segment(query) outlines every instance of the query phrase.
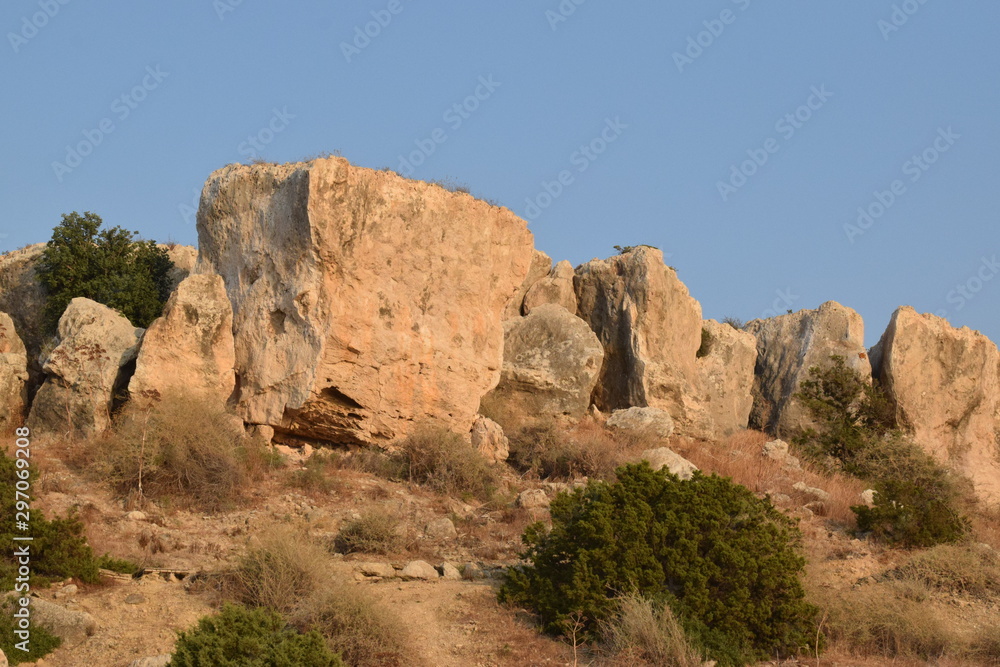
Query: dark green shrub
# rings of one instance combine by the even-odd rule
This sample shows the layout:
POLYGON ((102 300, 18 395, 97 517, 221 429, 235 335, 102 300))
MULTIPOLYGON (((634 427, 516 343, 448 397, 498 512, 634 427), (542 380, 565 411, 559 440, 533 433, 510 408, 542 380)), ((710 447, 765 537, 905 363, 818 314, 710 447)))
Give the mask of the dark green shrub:
POLYGON ((552 528, 547 533, 539 523, 529 527, 524 536, 528 566, 510 569, 500 591, 500 600, 523 604, 538 613, 545 631, 564 634, 575 620, 583 619, 584 633, 595 638, 601 623, 614 612, 616 595, 635 592, 658 603, 668 603, 696 644, 722 665, 741 665, 758 658, 792 653, 815 642, 815 609, 805 602, 799 575, 806 563, 798 551, 800 535, 793 522, 769 503, 727 479, 698 473, 688 482, 644 464, 619 467, 616 483, 592 482, 571 494, 560 494, 551 504, 552 528))
POLYGON ((169 667, 342 667, 343 663, 337 655, 329 651, 321 635, 314 631, 302 634, 288 627, 279 613, 265 609, 248 609, 235 605, 225 604, 217 616, 202 618, 195 629, 180 633, 169 667))
POLYGON ((136 326, 147 327, 161 312, 171 288, 169 273, 173 265, 166 252, 151 241, 135 240, 136 233, 115 227, 101 231, 102 219, 89 211, 81 215, 74 212, 62 215, 62 222, 53 231, 53 235, 42 254, 36 270, 39 281, 47 293, 45 319, 52 330, 69 302, 75 297, 86 297, 119 311, 136 326))
POLYGON ((832 356, 830 365, 824 368, 813 367, 797 395, 817 422, 820 430, 808 429, 794 439, 811 457, 831 459, 846 472, 872 483, 876 491, 874 507, 857 506, 851 508, 857 516, 858 529, 890 543, 908 547, 927 546, 960 540, 968 531, 969 523, 960 510, 964 493, 960 480, 900 433, 895 427, 891 402, 877 386, 866 383, 857 372, 847 366, 843 357, 832 356))
POLYGON ((30 631, 29 651, 25 652, 15 647, 20 640, 14 635, 15 625, 12 606, 4 606, 0 611, 0 648, 4 653, 10 665, 16 665, 27 662, 34 662, 50 653, 61 645, 61 639, 37 624, 33 624, 30 631))
MULTIPOLYGON (((0 526, 0 543, 12 545, 14 535, 32 535, 31 548, 32 556, 31 565, 32 581, 37 585, 73 576, 85 582, 92 583, 98 581, 98 565, 84 535, 84 526, 74 512, 63 518, 46 519, 43 510, 31 508, 30 512, 29 531, 17 531, 15 525, 18 510, 15 484, 18 479, 16 461, 0 451, 0 526)), ((9 590, 13 587, 16 565, 13 549, 5 549, 0 559, 0 590, 9 590)), ((33 469, 26 468, 29 472, 29 481, 34 482, 37 476, 33 469)))

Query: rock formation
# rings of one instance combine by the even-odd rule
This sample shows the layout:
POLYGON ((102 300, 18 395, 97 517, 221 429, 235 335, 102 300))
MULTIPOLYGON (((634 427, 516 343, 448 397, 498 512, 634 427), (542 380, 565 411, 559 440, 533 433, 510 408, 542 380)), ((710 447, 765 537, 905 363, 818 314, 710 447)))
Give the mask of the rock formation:
POLYGON ((45 243, 38 243, 3 254, 0 258, 0 310, 9 314, 26 350, 28 362, 28 371, 35 386, 42 381, 41 363, 38 357, 44 340, 43 311, 45 303, 45 293, 36 276, 35 267, 40 256, 45 247, 45 243))
POLYGON ((801 429, 811 425, 812 421, 805 408, 794 396, 798 392, 803 381, 809 379, 809 368, 829 365, 832 354, 844 357, 848 366, 856 370, 870 382, 871 368, 864 345, 864 327, 862 317, 851 309, 831 301, 823 304, 816 310, 805 310, 764 320, 755 320, 747 324, 745 330, 756 336, 758 353, 753 391, 753 407, 750 419, 750 427, 781 435, 793 435, 801 429))
POLYGON ((643 407, 634 407, 626 409, 614 411, 605 424, 609 429, 635 435, 663 439, 669 438, 674 433, 674 424, 669 412, 655 408, 643 407))
POLYGON ((509 440, 505 435, 501 426, 495 422, 479 414, 475 419, 470 434, 472 446, 489 461, 495 463, 501 463, 507 460, 509 453, 509 440))
POLYGON ((527 316, 504 322, 504 361, 499 385, 483 400, 492 407, 522 419, 543 418, 579 420, 587 411, 604 355, 603 346, 585 322, 558 305, 546 304, 537 307, 527 316))
POLYGON ((235 357, 232 327, 232 310, 221 276, 204 274, 191 276, 183 280, 168 300, 162 316, 153 322, 143 336, 137 359, 135 372, 129 384, 129 392, 133 398, 187 394, 224 405, 232 393, 235 383, 234 369, 235 357))
POLYGON ((577 268, 575 283, 578 301, 578 313, 597 334, 605 349, 605 357, 593 401, 599 409, 606 412, 634 406, 660 408, 669 412, 680 430, 687 434, 703 433, 711 429, 705 409, 699 402, 701 381, 696 355, 701 343, 701 308, 678 278, 674 270, 664 265, 661 251, 647 246, 640 246, 626 253, 604 260, 593 260, 577 268))
POLYGON ((993 504, 1000 503, 1000 355, 996 345, 985 336, 966 327, 955 329, 944 319, 928 314, 919 314, 912 308, 907 306, 898 309, 893 315, 886 331, 872 351, 872 361, 876 375, 895 407, 897 422, 916 442, 941 462, 963 473, 971 479, 979 497, 993 504))
POLYGON ((528 272, 505 308, 503 319, 506 320, 515 318, 525 314, 523 308, 525 298, 527 293, 534 284, 548 276, 552 268, 552 260, 545 252, 534 250, 528 272))
POLYGON ((125 317, 105 306, 85 298, 76 298, 71 301, 58 323, 58 344, 47 357, 43 367, 46 377, 32 404, 28 423, 32 430, 53 433, 77 432, 85 435, 103 430, 109 425, 112 403, 117 392, 123 389, 131 363, 136 357, 138 342, 143 330, 134 328, 125 317))
POLYGON ((548 275, 534 283, 528 290, 524 298, 522 310, 526 316, 534 309, 545 304, 555 304, 561 306, 571 313, 577 313, 577 302, 574 285, 575 272, 573 267, 568 261, 564 260, 557 263, 548 275))
POLYGON ((26 383, 28 379, 26 349, 17 333, 12 318, 6 313, 0 311, 0 431, 5 432, 22 422, 26 405, 26 383))
POLYGON ((529 272, 532 261, 532 238, 524 222, 509 211, 431 184, 406 180, 393 173, 353 167, 341 157, 287 165, 231 165, 212 174, 203 191, 198 218, 200 248, 199 271, 221 274, 234 311, 238 411, 248 423, 273 425, 279 437, 350 443, 384 443, 411 433, 419 421, 430 420, 464 434, 470 429, 482 396, 498 383, 502 361, 502 314, 529 272))
POLYGON ((707 342, 698 363, 704 395, 704 403, 713 427, 714 435, 722 437, 747 427, 753 403, 752 389, 754 382, 754 371, 757 358, 756 338, 752 335, 726 324, 721 324, 713 320, 705 320, 702 327, 707 333, 707 342))

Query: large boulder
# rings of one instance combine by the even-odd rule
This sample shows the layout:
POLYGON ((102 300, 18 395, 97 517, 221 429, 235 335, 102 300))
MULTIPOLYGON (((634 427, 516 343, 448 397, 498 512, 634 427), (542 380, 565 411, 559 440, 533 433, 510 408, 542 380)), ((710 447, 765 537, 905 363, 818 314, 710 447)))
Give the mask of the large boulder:
POLYGON ((753 403, 752 391, 757 354, 756 339, 752 334, 737 329, 727 324, 721 324, 713 320, 703 321, 704 343, 699 353, 698 366, 704 391, 704 402, 716 435, 722 437, 747 427, 753 403))
POLYGON ((485 458, 492 463, 501 463, 507 460, 509 453, 509 440, 504 433, 502 427, 495 422, 479 414, 473 424, 470 435, 472 446, 485 458))
POLYGON ((506 305, 503 316, 504 320, 513 319, 525 314, 523 308, 526 295, 535 284, 549 275, 552 265, 552 260, 547 254, 539 250, 534 250, 528 272, 512 297, 506 305))
POLYGON ((574 285, 575 271, 572 265, 568 261, 564 260, 557 263, 548 275, 537 281, 528 289, 523 302, 523 311, 526 316, 536 308, 545 304, 555 304, 561 306, 571 313, 577 313, 577 302, 574 285))
POLYGON ((605 424, 611 430, 639 437, 645 437, 657 439, 667 439, 674 433, 674 425, 673 420, 669 413, 661 409, 646 407, 633 407, 614 411, 605 424))
POLYGON ((26 383, 28 379, 26 349, 17 333, 12 318, 6 313, 0 311, 0 432, 6 432, 13 426, 18 425, 22 422, 26 405, 26 383))
POLYGON ((160 398, 165 396, 182 394, 194 396, 222 405, 228 400, 235 386, 235 355, 232 329, 233 315, 222 278, 211 274, 192 275, 183 280, 168 300, 162 316, 152 323, 143 336, 137 359, 135 372, 129 384, 129 392, 132 397, 160 398))
POLYGON ((804 405, 795 396, 804 381, 809 379, 809 368, 829 366, 832 355, 844 357, 847 365, 857 371, 866 381, 871 382, 871 366, 864 345, 864 323, 859 313, 830 300, 815 310, 804 310, 763 320, 752 320, 744 329, 756 337, 758 353, 753 390, 753 408, 749 420, 750 427, 783 436, 792 436, 802 429, 812 426, 813 421, 804 405))
POLYGON ((287 165, 230 165, 212 174, 204 188, 198 215, 199 271, 222 275, 234 312, 238 411, 247 423, 272 425, 279 438, 368 444, 390 442, 411 433, 421 421, 432 421, 460 433, 469 432, 481 399, 499 381, 503 341, 502 314, 533 262, 532 237, 523 221, 508 210, 426 183, 406 180, 391 172, 354 167, 341 157, 287 165))
POLYGON ((982 334, 965 327, 955 329, 945 320, 930 314, 920 314, 906 305, 893 314, 887 329, 871 353, 875 374, 895 407, 895 419, 914 441, 941 462, 968 476, 972 481, 978 496, 991 504, 1000 503, 1000 354, 995 344, 982 334))
POLYGON ((74 298, 58 323, 58 343, 44 362, 45 381, 32 402, 28 423, 33 430, 55 433, 77 432, 87 434, 102 431, 109 425, 113 399, 126 385, 137 352, 138 342, 143 330, 133 327, 125 317, 105 306, 85 298, 74 298))
POLYGON ((605 351, 597 337, 584 321, 557 305, 548 304, 536 307, 530 314, 504 323, 504 361, 499 385, 483 400, 501 412, 522 417, 579 420, 587 412, 605 351))
POLYGON ((702 318, 700 304, 692 297, 673 269, 664 265, 662 253, 655 248, 641 246, 607 260, 593 260, 577 268, 575 284, 578 301, 578 315, 589 323, 604 346, 605 356, 593 400, 598 409, 606 412, 634 406, 660 408, 670 413, 680 432, 691 435, 702 434, 711 427, 701 402, 700 377, 696 356, 701 343, 702 318))
POLYGON ((28 361, 28 371, 36 387, 42 380, 42 372, 39 354, 45 339, 43 312, 46 298, 45 292, 38 280, 35 271, 37 263, 45 247, 45 243, 38 243, 0 255, 0 310, 9 314, 26 349, 28 361))

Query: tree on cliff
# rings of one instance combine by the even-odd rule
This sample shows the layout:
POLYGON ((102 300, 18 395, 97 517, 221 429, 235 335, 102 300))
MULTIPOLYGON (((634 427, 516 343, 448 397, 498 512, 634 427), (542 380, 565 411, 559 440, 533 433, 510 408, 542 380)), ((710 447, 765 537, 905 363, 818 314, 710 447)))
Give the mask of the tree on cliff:
POLYGON ((136 239, 137 234, 117 226, 100 231, 103 221, 96 213, 73 213, 62 215, 62 221, 53 231, 53 235, 42 254, 36 271, 40 282, 47 292, 45 319, 49 328, 53 329, 70 301, 77 297, 85 297, 120 311, 135 326, 146 327, 160 314, 170 291, 169 272, 173 265, 166 252, 153 242, 136 239))

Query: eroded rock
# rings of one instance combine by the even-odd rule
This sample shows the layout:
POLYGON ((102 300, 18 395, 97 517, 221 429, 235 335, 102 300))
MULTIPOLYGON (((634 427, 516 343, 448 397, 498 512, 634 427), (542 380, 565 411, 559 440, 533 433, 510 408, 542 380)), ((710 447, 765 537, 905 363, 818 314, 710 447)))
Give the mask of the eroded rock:
POLYGON ((747 427, 753 404, 752 391, 757 354, 756 339, 752 334, 736 329, 728 324, 707 320, 702 325, 708 335, 707 348, 697 362, 704 394, 704 403, 716 437, 724 437, 747 427))
POLYGON ((533 284, 525 294, 522 311, 526 316, 541 305, 550 304, 561 306, 571 313, 577 313, 577 302, 574 284, 575 271, 572 265, 566 260, 562 260, 553 267, 550 273, 533 284))
POLYGON ((662 439, 670 438, 674 431, 674 424, 669 412, 655 408, 646 408, 634 407, 623 410, 616 410, 606 422, 606 426, 610 429, 640 436, 662 439))
POLYGON ((537 249, 533 251, 532 258, 528 271, 515 293, 506 305, 503 316, 504 320, 516 318, 525 314, 523 308, 526 294, 534 284, 543 279, 549 274, 552 268, 552 259, 545 253, 537 249))
POLYGON ((501 463, 507 460, 509 453, 509 440, 504 433, 502 427, 495 422, 481 415, 476 416, 470 435, 472 445, 487 460, 494 463, 501 463))
POLYGON ((27 392, 26 384, 29 378, 27 368, 27 354, 25 346, 16 332, 14 322, 7 313, 0 312, 0 430, 7 431, 14 425, 22 422, 26 408, 27 392))
POLYGON ((644 451, 641 456, 641 460, 647 461, 654 470, 659 470, 665 468, 671 473, 678 476, 682 480, 688 480, 692 478, 695 471, 699 470, 697 466, 668 448, 661 447, 644 451))

